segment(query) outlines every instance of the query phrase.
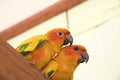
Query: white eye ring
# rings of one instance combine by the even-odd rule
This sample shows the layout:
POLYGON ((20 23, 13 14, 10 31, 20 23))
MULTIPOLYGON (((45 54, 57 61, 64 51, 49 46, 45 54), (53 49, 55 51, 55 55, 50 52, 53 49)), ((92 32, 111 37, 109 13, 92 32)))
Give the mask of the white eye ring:
POLYGON ((64 36, 64 33, 62 31, 58 31, 60 32, 57 32, 57 36, 62 37, 64 36))

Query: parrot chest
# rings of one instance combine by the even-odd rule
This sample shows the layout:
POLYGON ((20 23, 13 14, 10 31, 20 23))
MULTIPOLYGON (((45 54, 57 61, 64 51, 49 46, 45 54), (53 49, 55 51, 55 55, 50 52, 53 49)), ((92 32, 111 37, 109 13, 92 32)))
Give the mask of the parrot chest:
POLYGON ((59 65, 58 69, 55 74, 50 78, 53 80, 71 80, 71 79, 73 75, 73 73, 68 65, 64 64, 57 63, 59 64, 59 65))

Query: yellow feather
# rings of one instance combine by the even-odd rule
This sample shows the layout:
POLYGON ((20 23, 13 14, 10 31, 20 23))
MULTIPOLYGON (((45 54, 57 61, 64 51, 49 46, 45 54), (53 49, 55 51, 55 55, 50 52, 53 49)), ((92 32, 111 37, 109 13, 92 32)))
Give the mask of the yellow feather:
POLYGON ((43 71, 45 74, 49 75, 50 78, 56 71, 58 69, 58 63, 56 61, 52 61, 46 66, 46 68, 43 69, 43 71), (49 73, 51 73, 50 76, 49 73), (51 72, 52 72, 52 73, 51 72))
POLYGON ((42 41, 42 40, 47 40, 47 37, 43 35, 37 35, 37 36, 34 36, 24 41, 24 42, 21 43, 16 49, 17 51, 22 52, 22 51, 33 51, 36 47, 38 44, 40 40, 42 41), (26 48, 22 49, 21 48, 23 45, 27 45, 26 48), (28 45, 27 44, 28 44, 28 45))

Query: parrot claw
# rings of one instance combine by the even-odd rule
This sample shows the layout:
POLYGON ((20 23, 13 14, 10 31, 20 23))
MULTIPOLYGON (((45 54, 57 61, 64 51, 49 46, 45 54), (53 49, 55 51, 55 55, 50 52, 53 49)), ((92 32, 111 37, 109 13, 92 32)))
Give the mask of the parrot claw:
POLYGON ((32 66, 36 66, 36 62, 32 61, 30 61, 30 63, 32 66))
POLYGON ((43 72, 42 71, 42 75, 46 78, 49 78, 48 75, 43 72))

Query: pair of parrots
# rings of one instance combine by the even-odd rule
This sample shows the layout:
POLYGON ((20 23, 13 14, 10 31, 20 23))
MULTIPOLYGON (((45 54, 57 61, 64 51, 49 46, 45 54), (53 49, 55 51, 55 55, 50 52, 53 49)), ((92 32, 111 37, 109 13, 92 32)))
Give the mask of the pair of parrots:
POLYGON ((76 68, 77 67, 79 63, 87 62, 89 58, 87 51, 84 46, 80 45, 72 45, 73 41, 73 37, 71 35, 70 31, 64 28, 57 28, 49 31, 45 34, 44 35, 40 35, 34 36, 22 42, 16 49, 19 52, 29 60, 31 64, 44 73, 44 75, 52 80, 73 80, 73 73, 76 68))

